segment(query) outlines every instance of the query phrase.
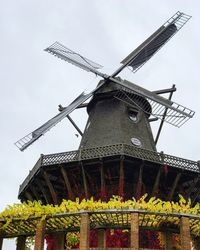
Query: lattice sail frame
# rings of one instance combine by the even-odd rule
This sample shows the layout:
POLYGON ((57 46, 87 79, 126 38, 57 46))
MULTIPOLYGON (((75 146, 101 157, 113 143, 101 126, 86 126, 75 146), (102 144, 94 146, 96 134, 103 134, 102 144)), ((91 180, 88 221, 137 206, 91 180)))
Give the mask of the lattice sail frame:
POLYGON ((103 77, 106 75, 102 74, 100 74, 102 73, 96 70, 104 67, 99 64, 94 62, 91 60, 84 57, 78 53, 73 51, 60 43, 56 41, 55 43, 43 50, 55 56, 72 64, 82 69, 95 74, 100 75, 103 77))
POLYGON ((159 119, 163 119, 163 117, 164 117, 164 121, 176 127, 180 127, 188 120, 194 116, 195 112, 181 105, 174 102, 172 103, 172 107, 176 108, 174 109, 170 108, 170 109, 163 105, 149 98, 145 98, 150 104, 152 109, 149 113, 146 108, 144 106, 146 103, 144 98, 142 102, 141 96, 142 98, 143 96, 130 91, 129 89, 129 92, 123 90, 119 90, 115 95, 114 97, 117 99, 122 101, 130 105, 137 106, 140 110, 142 109, 146 114, 151 115, 159 119), (137 100, 141 102, 141 106, 139 105, 138 104, 137 100), (163 115, 165 111, 167 111, 165 117, 163 116, 163 115), (176 111, 178 108, 181 112, 176 111), (132 95, 135 94, 134 96, 132 95), (142 106, 143 108, 140 107, 142 106))
POLYGON ((177 33, 189 20, 192 17, 184 13, 178 11, 177 13, 176 13, 169 19, 155 32, 140 45, 124 59, 120 62, 126 66, 128 66, 132 67, 132 71, 135 73, 155 54, 177 33))
POLYGON ((61 112, 49 120, 41 126, 32 132, 22 138, 15 143, 16 146, 22 151, 24 150, 43 135, 49 130, 73 111, 80 105, 83 103, 93 95, 93 90, 91 93, 85 94, 84 92, 79 95, 74 101, 61 112))

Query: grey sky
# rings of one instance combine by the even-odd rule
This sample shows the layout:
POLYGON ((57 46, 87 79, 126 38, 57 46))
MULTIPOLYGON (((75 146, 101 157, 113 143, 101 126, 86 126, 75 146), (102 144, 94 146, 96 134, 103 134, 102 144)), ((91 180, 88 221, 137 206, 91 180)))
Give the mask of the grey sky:
MULTIPOLYGON (((82 91, 94 87, 99 80, 95 76, 58 59, 42 50, 57 40, 92 60, 104 65, 103 71, 110 74, 119 66, 119 62, 124 58, 137 46, 178 10, 182 11, 193 16, 186 26, 174 36, 172 40, 135 74, 127 70, 120 75, 151 90, 171 87, 172 83, 177 85, 178 90, 174 95, 173 100, 196 111, 195 117, 179 129, 165 123, 158 146, 158 151, 163 151, 170 154, 194 160, 200 159, 199 147, 200 107, 199 94, 200 90, 199 83, 200 34, 199 30, 200 18, 199 14, 200 6, 199 1, 175 0, 166 1, 106 0, 61 0, 57 1, 21 0, 9 0, 1 2, 0 14, 1 48, 0 63, 1 67, 0 76, 0 112, 1 116, 0 131, 0 165, 1 169, 0 180, 0 191, 1 195, 0 210, 4 209, 6 205, 17 202, 17 195, 19 186, 32 168, 42 152, 44 154, 77 149, 79 141, 75 135, 76 131, 68 121, 64 120, 23 153, 16 149, 13 143, 42 124, 57 113, 58 104, 67 105, 82 91)), ((78 111, 72 115, 82 129, 87 117, 85 111, 78 111)), ((5 242, 4 249, 11 249, 12 242, 5 242)))

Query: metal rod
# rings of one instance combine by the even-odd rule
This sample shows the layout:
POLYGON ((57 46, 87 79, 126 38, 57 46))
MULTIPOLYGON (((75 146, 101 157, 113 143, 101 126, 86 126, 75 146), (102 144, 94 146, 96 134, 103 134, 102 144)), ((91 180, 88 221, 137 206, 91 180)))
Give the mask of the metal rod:
MULTIPOLYGON (((167 107, 164 112, 162 120, 161 120, 160 124, 156 137, 155 142, 155 146, 157 143, 161 132, 164 122, 168 109, 167 107)), ((170 92, 169 98, 167 99, 171 100, 173 93, 174 92, 170 92)), ((175 88, 175 84, 173 84, 172 87, 172 89, 175 88)))
POLYGON ((158 120, 158 118, 156 117, 155 118, 151 118, 147 120, 150 122, 153 122, 158 120))
MULTIPOLYGON (((175 87, 171 87, 173 88, 163 89, 161 90, 151 91, 157 94, 162 94, 174 92, 177 90, 175 87)), ((175 86, 174 84, 173 86, 175 86)))
POLYGON ((67 115, 67 117, 72 124, 80 135, 82 136, 84 134, 82 132, 73 120, 70 116, 71 115, 67 115))
MULTIPOLYGON (((80 104, 77 108, 76 106, 76 109, 83 108, 87 107, 88 103, 84 103, 80 104)), ((60 112, 64 110, 66 107, 61 106, 63 105, 58 105, 58 109, 60 112)))

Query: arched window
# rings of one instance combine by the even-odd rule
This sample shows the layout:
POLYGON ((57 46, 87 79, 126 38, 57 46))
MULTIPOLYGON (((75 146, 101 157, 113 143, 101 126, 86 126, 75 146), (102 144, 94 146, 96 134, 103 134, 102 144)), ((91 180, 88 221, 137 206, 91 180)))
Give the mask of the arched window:
POLYGON ((134 122, 135 122, 135 123, 139 121, 139 111, 135 109, 129 109, 128 116, 129 114, 129 119, 134 122))

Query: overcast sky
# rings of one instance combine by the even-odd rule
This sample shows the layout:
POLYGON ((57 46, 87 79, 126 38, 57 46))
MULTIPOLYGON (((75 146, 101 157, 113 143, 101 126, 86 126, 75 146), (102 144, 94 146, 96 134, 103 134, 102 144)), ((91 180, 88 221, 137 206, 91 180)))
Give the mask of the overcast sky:
MULTIPOLYGON (((146 64, 135 74, 126 69, 121 76, 151 90, 169 88, 172 84, 176 84, 178 91, 173 95, 173 100, 196 111, 194 118, 189 121, 179 129, 167 124, 164 125, 158 146, 158 151, 162 150, 166 153, 194 160, 200 159, 199 145, 200 109, 199 95, 200 91, 199 81, 200 35, 199 29, 200 21, 200 1, 174 0, 167 1, 121 0, 61 0, 57 1, 37 0, 2 0, 0 11, 0 43, 1 47, 0 66, 0 112, 1 116, 0 129, 0 191, 1 195, 0 206, 1 211, 7 205, 18 201, 17 197, 19 186, 28 174, 41 154, 60 152, 77 149, 80 139, 75 136, 76 131, 66 118, 32 146, 22 153, 14 146, 14 142, 35 129, 57 113, 57 104, 67 105, 81 92, 95 87, 99 79, 93 75, 65 62, 58 59, 43 51, 48 46, 54 42, 58 41, 105 67, 101 71, 110 74, 120 65, 120 61, 124 58, 136 47, 178 10, 193 16, 191 20, 146 64)), ((87 118, 86 112, 82 110, 78 112, 74 112, 72 116, 82 129, 87 118)), ((12 249, 12 243, 6 241, 3 249, 12 249)))

